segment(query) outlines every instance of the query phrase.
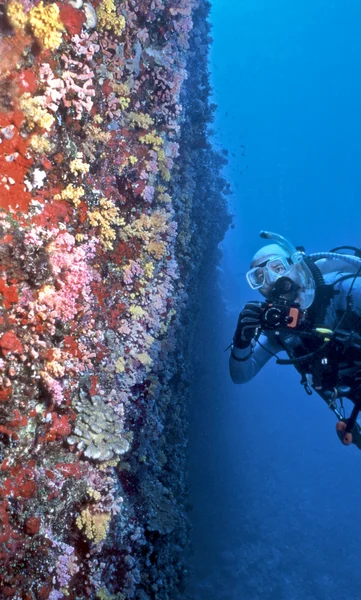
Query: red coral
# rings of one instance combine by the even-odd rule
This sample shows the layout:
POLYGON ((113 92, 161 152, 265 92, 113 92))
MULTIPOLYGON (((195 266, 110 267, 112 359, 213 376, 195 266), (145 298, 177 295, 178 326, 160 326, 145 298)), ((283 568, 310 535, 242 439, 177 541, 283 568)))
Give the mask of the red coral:
POLYGON ((10 353, 23 353, 23 347, 20 341, 17 337, 14 332, 10 331, 4 333, 0 338, 0 348, 4 356, 10 353))
POLYGON ((26 520, 24 527, 26 533, 31 536, 35 535, 39 532, 40 528, 41 521, 40 518, 33 515, 26 520))
POLYGON ((45 205, 43 212, 37 216, 33 217, 33 223, 40 226, 47 227, 51 225, 56 225, 60 222, 67 223, 69 222, 72 211, 71 206, 67 202, 63 201, 54 201, 49 204, 45 205))
POLYGON ((21 415, 19 411, 20 410, 15 409, 13 415, 13 417, 8 423, 12 428, 17 429, 20 427, 24 427, 27 425, 28 421, 27 417, 25 415, 21 415))
POLYGON ((64 349, 72 356, 78 358, 82 358, 82 354, 80 350, 77 342, 74 337, 68 335, 64 337, 63 345, 64 343, 64 349))
POLYGON ((12 389, 11 387, 5 388, 1 386, 0 387, 0 403, 5 402, 7 402, 11 397, 12 393, 12 389))
POLYGON ((52 589, 51 585, 47 586, 42 586, 39 590, 38 595, 39 593, 39 600, 46 600, 48 599, 52 589))
POLYGON ((127 310, 127 306, 123 303, 119 303, 115 308, 110 310, 110 313, 108 321, 108 325, 111 329, 115 329, 119 323, 119 320, 122 314, 127 310))
POLYGON ((12 303, 16 303, 18 300, 18 294, 16 286, 12 285, 8 286, 5 281, 6 280, 0 279, 0 293, 3 295, 4 299, 4 305, 6 309, 10 308, 12 303))
POLYGON ((46 441, 53 441, 70 435, 72 428, 69 422, 69 415, 64 415, 60 416, 55 412, 51 412, 52 420, 51 427, 47 433, 45 437, 46 441))
POLYGON ((30 70, 24 69, 18 76, 18 81, 17 81, 20 94, 28 92, 26 93, 34 94, 37 89, 37 85, 36 78, 33 72, 30 70))
POLYGON ((80 34, 82 30, 82 27, 86 19, 84 13, 69 4, 65 4, 57 3, 60 10, 60 18, 67 30, 70 35, 80 34))
POLYGON ((0 425, 0 433, 5 435, 13 440, 17 440, 18 439, 18 435, 11 429, 6 426, 2 425, 0 425))
POLYGON ((90 378, 91 382, 91 386, 89 391, 91 395, 96 395, 98 391, 98 376, 91 376, 90 378))
POLYGON ((102 87, 102 92, 107 96, 114 91, 112 86, 110 80, 106 79, 103 84, 102 87))
POLYGON ((55 468, 60 472, 63 477, 68 478, 73 477, 77 479, 79 479, 83 473, 83 469, 81 464, 79 463, 56 463, 55 468))
POLYGON ((96 359, 99 361, 104 360, 102 359, 109 355, 110 352, 108 348, 103 344, 99 342, 100 343, 96 344, 96 347, 98 351, 96 355, 96 359))
POLYGON ((105 301, 107 300, 108 296, 108 290, 105 289, 103 285, 97 282, 93 281, 91 283, 91 289, 92 293, 96 296, 97 301, 100 307, 104 308, 105 306, 105 301))
POLYGON ((28 145, 28 141, 20 136, 19 130, 23 121, 23 114, 19 111, 0 113, 0 128, 12 127, 12 133, 9 139, 3 139, 1 144, 0 165, 1 178, 0 181, 0 207, 6 209, 17 209, 23 213, 27 211, 31 199, 31 195, 24 185, 24 179, 28 170, 32 163, 30 159, 25 157, 28 145))
POLYGON ((3 496, 7 495, 11 495, 17 498, 29 499, 33 497, 36 491, 37 487, 35 480, 35 475, 33 467, 26 466, 24 467, 17 466, 10 468, 10 477, 2 482, 2 486, 1 493, 3 496))

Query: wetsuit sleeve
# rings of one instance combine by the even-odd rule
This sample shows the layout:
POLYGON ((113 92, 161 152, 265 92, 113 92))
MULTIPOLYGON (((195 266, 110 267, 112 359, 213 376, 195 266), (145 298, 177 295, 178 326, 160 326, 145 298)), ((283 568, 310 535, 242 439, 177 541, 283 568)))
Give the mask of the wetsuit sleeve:
POLYGON ((255 347, 251 345, 244 349, 233 348, 230 356, 229 363, 230 375, 233 382, 237 384, 245 383, 251 380, 269 360, 272 356, 283 349, 279 344, 263 334, 261 334, 259 341, 262 345, 256 343, 255 347))

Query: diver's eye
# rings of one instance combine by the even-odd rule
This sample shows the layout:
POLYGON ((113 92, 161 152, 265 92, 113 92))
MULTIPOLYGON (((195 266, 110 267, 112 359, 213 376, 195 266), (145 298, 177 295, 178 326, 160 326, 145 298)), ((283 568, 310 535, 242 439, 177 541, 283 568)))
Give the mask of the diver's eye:
POLYGON ((262 268, 255 270, 255 280, 258 282, 256 283, 261 283, 263 280, 263 270, 262 268))
POLYGON ((273 260, 275 261, 270 261, 267 266, 273 273, 278 274, 282 274, 286 272, 286 270, 285 266, 282 261, 278 260, 273 260))

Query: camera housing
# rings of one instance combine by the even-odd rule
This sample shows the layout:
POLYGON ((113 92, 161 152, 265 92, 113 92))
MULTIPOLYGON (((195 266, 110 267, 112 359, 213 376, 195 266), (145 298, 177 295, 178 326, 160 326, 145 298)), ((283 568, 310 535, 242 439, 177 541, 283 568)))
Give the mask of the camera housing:
POLYGON ((304 312, 299 306, 280 303, 265 303, 264 305, 264 309, 261 316, 261 321, 263 329, 271 330, 288 328, 295 329, 299 327, 304 320, 304 312))
POLYGON ((262 327, 267 330, 286 329, 297 329, 301 327, 306 318, 306 310, 300 308, 300 305, 296 301, 297 294, 300 287, 287 277, 281 277, 276 282, 271 292, 269 300, 263 303, 263 311, 261 317, 262 327))

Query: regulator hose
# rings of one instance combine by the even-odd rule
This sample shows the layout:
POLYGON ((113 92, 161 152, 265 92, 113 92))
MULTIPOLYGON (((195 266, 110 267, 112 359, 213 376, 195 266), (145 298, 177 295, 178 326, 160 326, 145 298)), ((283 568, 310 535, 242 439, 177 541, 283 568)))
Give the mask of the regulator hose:
POLYGON ((315 327, 324 325, 325 314, 333 293, 325 282, 322 274, 320 270, 310 257, 304 256, 304 261, 307 265, 314 279, 316 287, 315 296, 315 300, 311 306, 310 311, 315 327))

